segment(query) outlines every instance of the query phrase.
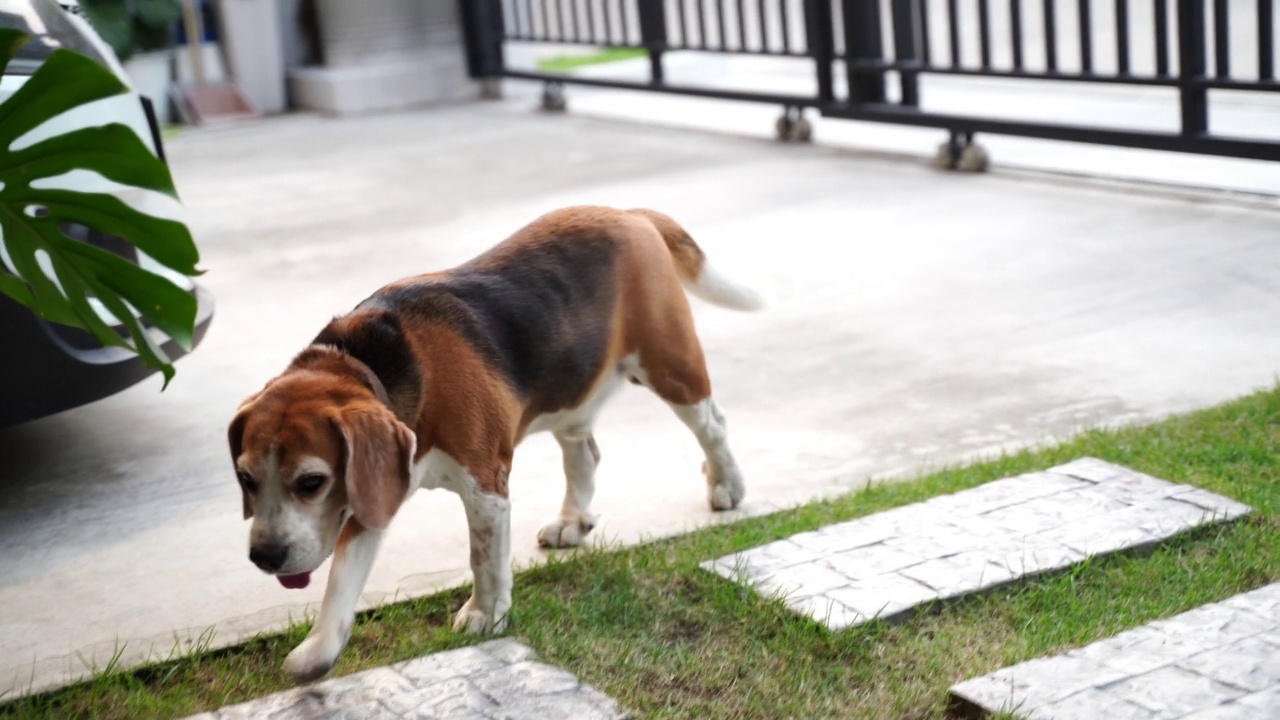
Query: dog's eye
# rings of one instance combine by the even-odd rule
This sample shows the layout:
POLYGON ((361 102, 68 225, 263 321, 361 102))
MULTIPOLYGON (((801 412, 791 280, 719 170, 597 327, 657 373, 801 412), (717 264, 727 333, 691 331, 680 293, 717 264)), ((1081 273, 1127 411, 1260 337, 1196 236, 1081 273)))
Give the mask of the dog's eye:
POLYGON ((237 473, 237 479, 245 491, 251 494, 256 493, 258 485, 256 481, 246 472, 241 471, 237 473))
POLYGON ((311 495, 318 491, 324 484, 327 479, 325 475, 319 474, 308 474, 297 478, 294 484, 295 492, 301 495, 311 495))

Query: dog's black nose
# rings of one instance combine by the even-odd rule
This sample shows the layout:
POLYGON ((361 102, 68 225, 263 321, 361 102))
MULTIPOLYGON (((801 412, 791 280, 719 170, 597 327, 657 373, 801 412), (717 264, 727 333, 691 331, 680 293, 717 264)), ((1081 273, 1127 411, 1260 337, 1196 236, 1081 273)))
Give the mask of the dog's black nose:
POLYGON ((274 572, 280 569, 284 564, 288 554, 288 547, 281 545, 272 544, 270 545, 254 546, 250 548, 249 557, 252 563, 265 572, 274 572))

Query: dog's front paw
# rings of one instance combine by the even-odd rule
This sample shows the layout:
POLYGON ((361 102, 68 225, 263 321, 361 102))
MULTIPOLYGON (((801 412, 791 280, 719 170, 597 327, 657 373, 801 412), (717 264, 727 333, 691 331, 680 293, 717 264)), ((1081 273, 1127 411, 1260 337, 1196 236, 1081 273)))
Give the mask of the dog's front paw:
POLYGON ((545 525, 539 532, 537 537, 540 548, 560 548, 573 547, 579 545, 585 536, 595 527, 596 518, 593 514, 584 512, 575 520, 562 517, 545 525))
POLYGON ((496 633, 502 631, 506 628, 509 605, 490 611, 484 609, 473 594, 457 613, 454 618, 453 627, 455 631, 473 634, 496 633))
POLYGON ((310 682, 326 675, 334 666, 345 643, 334 639, 316 635, 310 635, 290 653, 284 663, 284 670, 295 683, 310 682))
POLYGON ((704 462, 703 471, 708 483, 708 500, 712 509, 718 511, 730 510, 738 507, 745 495, 745 485, 740 472, 736 466, 732 465, 728 468, 713 466, 704 462))

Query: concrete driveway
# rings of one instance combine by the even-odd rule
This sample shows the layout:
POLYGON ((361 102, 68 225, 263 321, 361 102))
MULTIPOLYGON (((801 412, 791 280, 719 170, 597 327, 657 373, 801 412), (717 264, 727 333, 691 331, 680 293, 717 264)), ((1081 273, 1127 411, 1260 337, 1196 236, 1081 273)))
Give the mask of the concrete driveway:
MULTIPOLYGON (((299 115, 235 128, 189 133, 169 144, 173 166, 193 218, 218 310, 206 340, 162 395, 157 379, 89 407, 0 432, 0 692, 23 693, 69 682, 123 648, 122 663, 142 662, 201 636, 219 646, 300 617, 324 586, 289 592, 251 566, 223 432, 237 402, 281 369, 323 324, 387 280, 460 262, 545 210, 577 202, 659 207, 680 219, 723 267, 754 283, 774 300, 763 314, 742 315, 696 306, 718 396, 750 487, 743 513, 756 514, 923 469, 1068 435, 1083 427, 1138 421, 1212 404, 1273 383, 1280 359, 1280 212, 1047 181, 1024 175, 965 176, 836 150, 530 113, 517 101, 344 121, 299 115)), ((634 387, 617 399, 596 433, 604 455, 595 507, 604 518, 596 537, 627 542, 678 532, 714 520, 704 501, 697 445, 663 405, 634 387)), ((442 492, 418 494, 397 518, 368 587, 367 602, 424 593, 467 579, 465 533, 459 500, 442 492)), ((563 485, 556 445, 544 435, 521 446, 512 480, 515 553, 521 563, 539 559, 534 532, 559 506, 563 485)))

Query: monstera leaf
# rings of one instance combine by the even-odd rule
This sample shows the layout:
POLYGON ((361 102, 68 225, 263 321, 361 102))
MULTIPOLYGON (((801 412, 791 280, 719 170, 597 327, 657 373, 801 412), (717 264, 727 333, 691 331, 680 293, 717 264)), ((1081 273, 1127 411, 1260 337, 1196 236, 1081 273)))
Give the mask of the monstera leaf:
MULTIPOLYGON (((86 57, 64 49, 56 50, 18 91, 0 105, 0 290, 50 321, 89 330, 102 344, 127 348, 139 354, 147 365, 163 371, 166 387, 175 372, 168 358, 147 332, 137 315, 185 348, 190 350, 197 308, 195 297, 176 284, 115 254, 69 237, 61 229, 66 223, 76 224, 125 239, 161 265, 186 276, 197 276, 198 252, 184 223, 143 214, 111 194, 33 187, 35 180, 55 177, 77 169, 95 172, 111 181, 178 197, 167 168, 130 128, 118 123, 75 130, 14 150, 14 142, 47 120, 84 104, 128 91, 112 73, 86 57), (119 333, 95 311, 91 298, 95 298, 129 333, 119 333)), ((29 36, 14 29, 0 29, 0 68, 5 67, 29 36)))

